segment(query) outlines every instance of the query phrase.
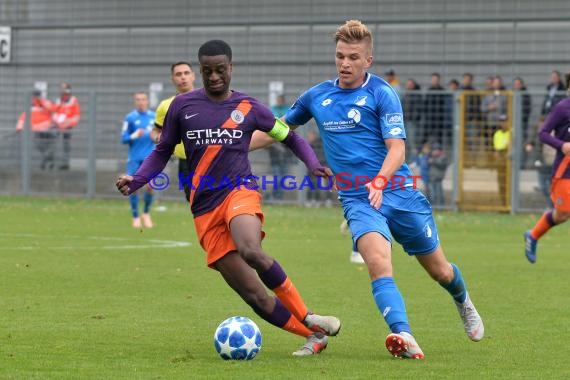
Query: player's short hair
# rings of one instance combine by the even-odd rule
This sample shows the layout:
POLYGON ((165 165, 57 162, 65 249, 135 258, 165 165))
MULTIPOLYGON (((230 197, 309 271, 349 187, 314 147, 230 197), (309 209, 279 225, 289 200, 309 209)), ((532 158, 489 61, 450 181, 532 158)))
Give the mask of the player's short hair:
POLYGON ((187 61, 180 61, 173 63, 171 66, 171 75, 174 71, 175 67, 182 65, 186 65, 191 69, 189 70, 193 71, 192 65, 187 61))
POLYGON ((345 24, 338 27, 335 33, 334 38, 335 43, 338 43, 338 41, 342 41, 348 43, 352 43, 364 41, 369 45, 370 49, 370 53, 372 53, 373 45, 373 39, 372 34, 366 25, 359 20, 348 20, 345 24))
POLYGON ((221 40, 210 40, 201 46, 198 51, 198 56, 199 60, 202 56, 214 56, 223 55, 227 56, 230 62, 232 61, 232 51, 230 46, 225 41, 221 40))

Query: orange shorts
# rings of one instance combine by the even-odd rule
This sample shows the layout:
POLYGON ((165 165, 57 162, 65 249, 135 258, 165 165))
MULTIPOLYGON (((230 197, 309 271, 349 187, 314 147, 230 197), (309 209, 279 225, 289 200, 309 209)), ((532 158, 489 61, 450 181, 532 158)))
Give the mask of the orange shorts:
POLYGON ((553 180, 551 188, 551 199, 553 203, 555 209, 565 212, 570 212, 570 178, 558 178, 553 180))
MULTIPOLYGON (((202 247, 206 251, 207 257, 206 256, 207 265, 212 268, 212 264, 228 253, 237 249, 232 238, 229 226, 232 219, 239 215, 253 215, 258 217, 263 225, 264 217, 261 208, 261 194, 253 190, 241 189, 239 190, 233 190, 220 205, 213 210, 207 213, 194 218, 195 226, 198 238, 202 247)), ((265 235, 262 230, 262 239, 265 235)))

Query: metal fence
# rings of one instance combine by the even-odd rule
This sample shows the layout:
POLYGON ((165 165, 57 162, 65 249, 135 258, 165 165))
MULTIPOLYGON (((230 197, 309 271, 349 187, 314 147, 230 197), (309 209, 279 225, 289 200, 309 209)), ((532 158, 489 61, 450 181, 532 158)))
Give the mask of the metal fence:
MULTIPOLYGON (((500 174, 492 146, 492 135, 499 127, 499 123, 491 124, 480 106, 474 111, 468 100, 476 97, 482 102, 486 95, 493 96, 493 92, 404 91, 402 95, 408 136, 407 147, 407 162, 417 174, 421 174, 421 156, 430 152, 421 152, 425 141, 431 143, 431 151, 439 145, 448 159, 441 184, 443 199, 434 201, 434 207, 451 210, 476 208, 518 212, 545 209, 548 205, 543 180, 546 167, 538 166, 542 152, 536 133, 545 94, 541 92, 522 93, 508 91, 500 92, 506 99, 504 113, 508 118, 511 133, 508 153, 500 159, 508 163, 508 171, 502 175, 504 186, 500 185, 500 174), (421 107, 414 115, 409 106, 409 96, 414 96, 421 107), (523 112, 523 106, 530 104, 530 110, 523 112)), ((41 136, 27 128, 20 132, 15 132, 15 124, 19 113, 24 110, 28 93, 18 94, 20 108, 13 114, 14 126, 4 125, 0 131, 0 194, 12 194, 93 197, 120 197, 114 185, 117 176, 124 171, 128 148, 120 143, 121 125, 125 115, 133 109, 132 93, 98 92, 76 93, 82 108, 81 123, 72 132, 70 169, 61 171, 58 164, 63 152, 61 136, 56 132, 41 136), (41 165, 47 151, 54 151, 54 166, 41 165)), ((270 183, 263 193, 267 202, 290 202, 314 206, 335 204, 334 195, 324 190, 305 189, 276 194, 270 183)), ((306 175, 304 167, 296 159, 286 160, 279 174, 271 163, 269 149, 250 153, 254 175, 291 175, 298 177, 306 175)), ((174 159, 164 171, 174 180, 171 186, 159 194, 162 198, 183 199, 177 180, 177 164, 174 159)), ((314 125, 298 130, 306 137, 312 139, 316 150, 321 153, 318 139, 314 140, 314 125)), ((429 188, 421 180, 418 185, 425 193, 429 188)))

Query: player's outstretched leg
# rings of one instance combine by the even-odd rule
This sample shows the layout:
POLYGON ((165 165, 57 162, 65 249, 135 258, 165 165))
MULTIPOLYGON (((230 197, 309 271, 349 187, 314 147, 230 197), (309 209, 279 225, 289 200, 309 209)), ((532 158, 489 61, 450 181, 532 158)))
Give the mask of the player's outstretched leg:
POLYGON ((394 357, 399 358, 419 359, 423 359, 424 355, 421 349, 412 335, 406 332, 401 332, 397 334, 393 333, 389 334, 386 339, 385 343, 388 350, 394 357))
POLYGON ((303 321, 304 325, 308 327, 310 330, 330 336, 335 336, 339 333, 341 326, 341 321, 337 317, 331 316, 323 316, 309 312, 306 316, 303 321))
POLYGON ((382 277, 372 282, 372 290, 375 301, 379 310, 389 327, 392 333, 387 336, 385 343, 388 350, 394 357, 399 357, 420 359, 424 359, 424 354, 410 332, 411 330, 408 321, 404 301, 394 280, 390 277, 382 277))
POLYGON ((465 332, 471 340, 476 342, 481 340, 484 336, 484 326, 481 318, 467 293, 464 302, 455 301, 457 308, 463 323, 465 332))
POLYGON ((552 228, 568 219, 568 214, 566 214, 557 210, 552 210, 543 214, 532 229, 527 231, 524 233, 525 247, 525 256, 530 263, 536 263, 536 252, 538 240, 552 228), (557 221, 555 221, 555 213, 556 217, 557 221))
MULTIPOLYGON (((353 243, 353 245, 352 250, 350 256, 350 261, 351 263, 360 264, 365 264, 365 262, 361 255, 358 251, 356 244, 353 243)), ((342 235, 347 235, 350 231, 349 227, 348 226, 348 222, 344 219, 340 226, 340 231, 342 235)))
POLYGON ((530 263, 535 263, 536 261, 536 256, 537 240, 532 237, 530 229, 524 233, 525 249, 525 255, 527 259, 530 263))
POLYGON ((337 335, 341 327, 341 323, 339 319, 333 316, 323 316, 309 312, 307 307, 295 286, 275 259, 270 268, 266 271, 258 274, 263 283, 275 293, 278 298, 294 316, 312 331, 322 333, 331 336, 337 335))
POLYGON ((328 337, 322 333, 316 332, 307 337, 306 343, 298 350, 292 353, 293 356, 308 356, 320 353, 327 347, 328 341, 328 337))
POLYGON ((446 263, 446 266, 451 265, 453 276, 452 280, 448 283, 439 282, 441 286, 448 291, 453 298, 463 323, 464 329, 469 338, 473 341, 480 341, 484 335, 484 326, 481 318, 469 296, 465 282, 459 269, 455 264, 450 263, 446 263))

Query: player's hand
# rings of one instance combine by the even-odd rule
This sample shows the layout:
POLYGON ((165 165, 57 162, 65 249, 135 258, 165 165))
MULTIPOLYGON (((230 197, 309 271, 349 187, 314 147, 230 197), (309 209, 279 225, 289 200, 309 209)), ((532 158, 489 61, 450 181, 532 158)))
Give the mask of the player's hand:
POLYGON ((154 127, 151 131, 150 136, 152 141, 156 144, 158 144, 160 140, 161 134, 162 133, 161 129, 154 127))
POLYGON ((116 186, 119 191, 124 195, 129 195, 129 184, 135 179, 131 176, 127 175, 121 175, 116 182, 116 186))
POLYGON ((370 202, 370 205, 376 209, 379 209, 382 203, 383 197, 383 193, 382 191, 384 187, 374 185, 373 187, 372 182, 368 182, 370 183, 364 184, 365 188, 369 191, 369 194, 368 198, 370 202))
POLYGON ((330 168, 326 167, 319 167, 312 170, 312 174, 316 176, 323 177, 332 177, 333 175, 333 174, 330 168))
POLYGON ((564 155, 569 156, 570 154, 570 142, 566 142, 562 145, 561 149, 564 154, 564 155))
MULTIPOLYGON (((327 179, 326 186, 332 185, 331 186, 329 190, 329 191, 333 191, 333 189, 336 189, 336 185, 335 178, 333 174, 331 169, 327 167, 319 167, 312 170, 312 173, 314 176, 326 178, 327 179)), ((325 186, 325 184, 322 185, 325 186)))

